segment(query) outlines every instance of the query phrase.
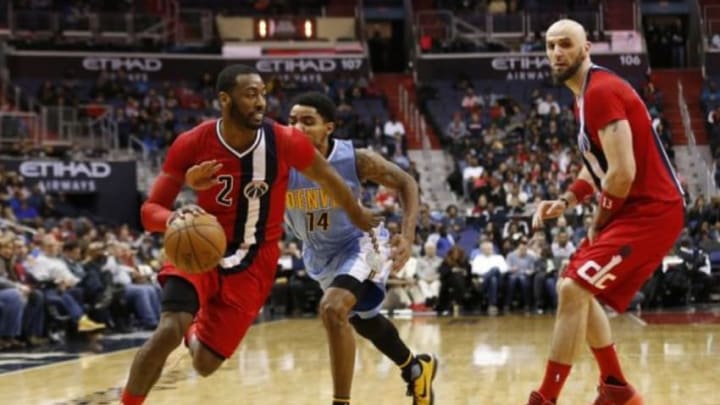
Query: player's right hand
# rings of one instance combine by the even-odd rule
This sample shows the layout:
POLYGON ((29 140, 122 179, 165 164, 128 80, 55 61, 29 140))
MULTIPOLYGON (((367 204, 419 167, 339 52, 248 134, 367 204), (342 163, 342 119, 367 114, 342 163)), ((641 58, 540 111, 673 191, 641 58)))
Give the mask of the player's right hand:
POLYGON ((548 219, 556 218, 562 215, 567 207, 565 202, 561 200, 545 200, 540 202, 532 219, 532 227, 535 229, 541 229, 544 221, 548 219))
POLYGON ((205 190, 214 186, 220 183, 215 174, 223 167, 222 163, 218 163, 217 160, 208 160, 195 165, 188 169, 185 175, 185 183, 191 188, 195 190, 205 190))
POLYGON ((174 211, 167 221, 167 226, 170 226, 174 221, 178 220, 182 220, 189 219, 193 217, 203 215, 207 212, 201 207, 194 204, 189 204, 181 207, 174 211))
POLYGON ((374 212, 364 207, 360 207, 360 211, 359 215, 349 216, 354 225, 363 231, 368 232, 380 224, 383 219, 381 215, 374 212))

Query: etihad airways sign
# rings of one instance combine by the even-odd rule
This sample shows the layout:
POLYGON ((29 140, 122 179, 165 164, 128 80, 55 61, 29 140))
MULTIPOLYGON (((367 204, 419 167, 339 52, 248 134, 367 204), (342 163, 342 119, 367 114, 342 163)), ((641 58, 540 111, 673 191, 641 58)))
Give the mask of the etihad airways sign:
MULTIPOLYGON (((431 82, 435 80, 453 80, 463 76, 473 79, 518 81, 539 81, 551 78, 549 61, 544 54, 530 54, 508 53, 506 54, 465 54, 421 55, 418 59, 417 63, 419 79, 424 82, 431 82)), ((623 54, 599 54, 593 55, 593 62, 610 69, 625 77, 641 77, 647 72, 648 67, 646 55, 637 53, 623 54)))
POLYGON ((141 72, 148 73, 161 71, 163 67, 163 61, 157 58, 138 58, 130 57, 126 58, 120 57, 86 57, 82 59, 82 65, 85 70, 92 71, 114 71, 123 70, 129 73, 136 72, 141 72))
POLYGON ((19 170, 21 175, 27 178, 45 178, 49 177, 60 178, 71 178, 76 179, 81 177, 88 178, 105 178, 110 176, 112 172, 111 164, 104 162, 74 162, 52 161, 38 161, 33 160, 20 163, 19 170))
POLYGON ((45 192, 56 192, 75 193, 79 194, 113 192, 124 187, 129 190, 135 190, 137 181, 135 174, 135 162, 119 161, 108 162, 102 161, 71 161, 49 160, 4 160, 0 162, 9 170, 18 172, 29 184, 40 184, 45 192))
POLYGON ((75 196, 73 200, 79 204, 84 215, 89 215, 101 218, 109 224, 119 225, 123 223, 138 225, 139 199, 135 161, 66 160, 40 159, 12 159, 0 159, 0 163, 6 170, 16 172, 23 176, 25 184, 29 186, 37 185, 46 193, 61 193, 75 196))
POLYGON ((49 52, 16 51, 7 55, 8 66, 14 78, 61 79, 66 72, 73 71, 79 79, 88 79, 95 80, 102 71, 117 72, 124 71, 130 80, 171 81, 192 80, 206 73, 214 75, 229 64, 240 63, 253 66, 263 75, 274 75, 283 80, 293 80, 307 82, 327 81, 341 74, 349 74, 353 76, 366 76, 370 73, 367 58, 361 54, 309 57, 272 57, 227 59, 212 55, 167 55, 134 53, 130 54, 74 53, 69 54, 49 52))

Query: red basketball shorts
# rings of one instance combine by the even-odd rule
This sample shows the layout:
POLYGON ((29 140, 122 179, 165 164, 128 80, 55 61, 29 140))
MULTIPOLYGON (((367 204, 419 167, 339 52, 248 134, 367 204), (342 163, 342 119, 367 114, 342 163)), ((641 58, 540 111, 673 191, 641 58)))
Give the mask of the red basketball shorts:
POLYGON ((635 294, 652 275, 677 240, 684 225, 684 208, 681 201, 675 203, 634 203, 625 205, 615 218, 596 236, 596 240, 591 244, 584 240, 570 259, 569 264, 563 276, 573 279, 596 296, 602 302, 621 312, 625 311, 635 294))
POLYGON ((159 277, 161 284, 167 276, 178 276, 190 282, 194 287, 197 293, 200 307, 194 321, 196 325, 196 335, 199 341, 222 357, 227 358, 231 357, 266 301, 274 282, 279 255, 278 242, 266 242, 259 248, 256 256, 249 267, 232 274, 222 274, 218 269, 199 274, 188 274, 167 263, 161 271, 159 277))

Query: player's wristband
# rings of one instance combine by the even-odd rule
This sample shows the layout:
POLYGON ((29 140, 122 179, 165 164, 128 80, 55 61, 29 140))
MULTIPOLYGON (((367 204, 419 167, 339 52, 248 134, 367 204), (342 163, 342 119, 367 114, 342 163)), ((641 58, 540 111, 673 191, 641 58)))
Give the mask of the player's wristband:
POLYGON ((600 208, 611 212, 615 212, 621 208, 624 204, 627 198, 623 197, 618 197, 613 195, 609 193, 605 190, 603 190, 600 199, 600 208))
POLYGON ((567 191, 572 192, 575 197, 577 203, 581 203, 585 201, 586 198, 594 193, 594 189, 593 185, 584 179, 578 178, 569 186, 567 191))

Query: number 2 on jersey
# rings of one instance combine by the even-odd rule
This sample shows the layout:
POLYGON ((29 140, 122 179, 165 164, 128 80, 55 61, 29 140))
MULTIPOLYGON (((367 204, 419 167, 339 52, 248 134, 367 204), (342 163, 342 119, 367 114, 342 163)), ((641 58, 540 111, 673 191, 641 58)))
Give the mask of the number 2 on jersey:
POLYGON ((229 195, 233 187, 233 176, 229 175, 221 175, 217 178, 222 184, 222 188, 216 197, 216 202, 221 205, 227 207, 232 206, 232 199, 229 195))
POLYGON ((314 232, 320 228, 324 231, 327 231, 330 225, 329 217, 328 212, 323 212, 318 215, 314 212, 306 212, 308 232, 314 232))

